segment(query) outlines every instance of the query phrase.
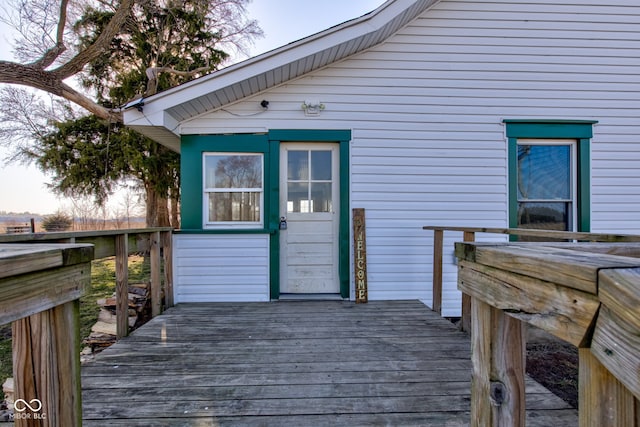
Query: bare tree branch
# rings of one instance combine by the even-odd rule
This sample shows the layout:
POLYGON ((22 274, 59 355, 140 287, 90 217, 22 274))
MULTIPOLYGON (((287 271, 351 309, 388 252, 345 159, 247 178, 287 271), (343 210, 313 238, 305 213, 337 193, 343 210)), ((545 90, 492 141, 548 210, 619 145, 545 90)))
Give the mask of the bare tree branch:
POLYGON ((122 0, 112 18, 98 38, 95 43, 83 50, 64 64, 53 70, 46 70, 66 49, 63 39, 67 16, 67 9, 69 0, 61 0, 60 7, 60 13, 56 35, 56 44, 45 52, 38 60, 28 64, 23 64, 10 61, 0 61, 0 83, 6 83, 32 87, 64 98, 75 103, 101 118, 113 121, 122 121, 121 113, 110 111, 66 84, 64 80, 78 73, 90 62, 98 57, 109 48, 111 41, 120 30, 130 15, 134 0, 122 0))
POLYGON ((90 46, 78 53, 74 58, 70 59, 67 63, 52 71, 55 74, 62 80, 78 73, 90 62, 99 56, 105 51, 109 49, 111 41, 118 33, 130 15, 134 0, 122 0, 110 21, 95 42, 90 46))
POLYGON ((147 88, 145 92, 144 97, 148 97, 157 93, 157 82, 158 76, 162 73, 168 73, 180 76, 187 77, 192 77, 197 75, 211 70, 211 67, 209 65, 192 70, 188 71, 182 71, 169 67, 151 67, 146 69, 146 75, 148 79, 147 88))
POLYGON ((4 159, 8 161, 29 162, 33 159, 34 148, 32 143, 34 139, 40 139, 50 132, 52 123, 75 117, 76 113, 66 101, 52 95, 48 98, 22 87, 12 86, 0 87, 0 144, 6 151, 7 157, 4 159))
POLYGON ((122 121, 121 113, 112 111, 102 106, 74 89, 62 81, 58 76, 51 72, 31 65, 27 65, 6 61, 0 61, 0 83, 7 83, 27 86, 42 90, 54 95, 59 96, 75 103, 101 118, 118 122, 122 121))
POLYGON ((60 8, 60 12, 56 35, 56 43, 52 48, 48 49, 40 59, 31 64, 34 66, 43 69, 50 66, 66 49, 64 42, 64 32, 66 24, 68 0, 61 0, 60 8))
POLYGON ((61 94, 60 96, 84 108, 88 111, 103 119, 105 119, 111 122, 122 122, 123 118, 121 112, 106 108, 100 105, 91 99, 62 82, 61 87, 61 94))
MULTIPOLYGON (((36 0, 15 0, 20 7, 18 17, 26 22, 26 28, 30 30, 23 33, 26 48, 16 48, 23 58, 32 57, 23 63, 8 61, 0 61, 0 83, 7 83, 35 88, 63 98, 73 102, 99 117, 111 121, 122 122, 121 113, 102 106, 65 83, 65 80, 82 72, 84 68, 109 50, 114 39, 133 16, 134 3, 152 0, 121 0, 113 10, 113 14, 109 22, 91 45, 81 50, 74 56, 63 62, 63 53, 70 53, 64 39, 69 17, 69 9, 74 3, 70 0, 59 0, 57 22, 54 17, 56 0, 48 0, 41 3, 36 0), (31 61, 35 55, 41 55, 37 60, 31 61), (64 62, 53 69, 52 64, 64 62)), ((207 19, 219 27, 220 43, 224 45, 230 45, 241 51, 253 38, 263 36, 256 21, 248 20, 243 17, 245 10, 244 5, 247 0, 218 0, 217 6, 211 11, 207 19)), ((191 77, 211 71, 211 67, 202 67, 189 71, 180 71, 175 67, 159 65, 148 70, 149 80, 145 96, 157 93, 158 77, 161 73, 171 73, 178 76, 191 77)), ((104 0, 95 0, 101 4, 104 0)))

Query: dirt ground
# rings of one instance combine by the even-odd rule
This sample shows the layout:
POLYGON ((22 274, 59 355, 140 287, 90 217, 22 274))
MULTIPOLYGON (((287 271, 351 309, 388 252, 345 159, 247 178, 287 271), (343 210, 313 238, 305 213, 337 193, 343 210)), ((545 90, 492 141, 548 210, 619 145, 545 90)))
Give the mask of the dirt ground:
POLYGON ((531 377, 575 408, 578 408, 578 348, 558 340, 541 340, 527 343, 527 351, 526 372, 531 377))

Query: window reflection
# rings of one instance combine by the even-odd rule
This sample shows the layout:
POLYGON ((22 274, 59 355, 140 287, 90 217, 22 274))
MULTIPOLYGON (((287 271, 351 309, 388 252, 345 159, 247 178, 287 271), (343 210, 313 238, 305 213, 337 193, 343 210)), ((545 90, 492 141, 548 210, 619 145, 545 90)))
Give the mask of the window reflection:
POLYGON ((332 151, 293 150, 288 152, 287 161, 287 175, 288 179, 287 186, 288 193, 287 206, 287 212, 299 213, 332 212, 332 151))
POLYGON ((518 145, 518 162, 519 170, 518 199, 570 199, 570 146, 552 145, 518 145))
POLYGON ((207 194, 207 223, 233 222, 243 223, 261 223, 261 216, 263 189, 263 156, 256 154, 205 154, 204 162, 205 190, 207 194))
POLYGON ((209 222, 224 222, 228 221, 245 222, 260 222, 260 193, 243 192, 239 193, 233 193, 217 192, 209 194, 209 222))
MULTIPOLYGON (((519 228, 527 228, 566 231, 573 229, 573 207, 574 203, 572 193, 572 157, 571 145, 526 145, 518 145, 518 177, 517 188, 518 206, 517 219, 519 228)), ((520 237, 519 240, 537 240, 534 238, 526 238, 520 237)))
POLYGON ((206 171, 206 181, 205 186, 208 188, 257 188, 262 187, 262 162, 260 156, 252 155, 210 155, 206 157, 205 165, 206 171))
POLYGON ((308 151, 288 151, 288 180, 294 181, 303 180, 308 180, 309 176, 309 166, 308 151))

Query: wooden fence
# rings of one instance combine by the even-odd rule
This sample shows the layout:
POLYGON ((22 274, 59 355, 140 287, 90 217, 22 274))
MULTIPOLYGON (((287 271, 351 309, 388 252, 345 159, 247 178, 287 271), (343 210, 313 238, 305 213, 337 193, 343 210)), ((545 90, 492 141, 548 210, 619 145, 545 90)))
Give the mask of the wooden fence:
POLYGON ((531 324, 579 348, 579 412, 580 426, 640 426, 640 242, 640 236, 607 235, 520 230, 438 227, 424 227, 435 231, 435 251, 442 247, 442 232, 447 230, 463 232, 466 242, 456 243, 455 253, 458 259, 458 286, 468 300, 467 322, 471 330, 473 370, 471 418, 473 426, 523 426, 525 422, 524 376, 526 348, 524 323, 531 324), (526 235, 551 239, 610 242, 617 243, 570 243, 556 242, 534 243, 471 243, 476 232, 526 235))
MULTIPOLYGON (((463 233, 463 242, 474 242, 478 233, 505 235, 512 236, 531 237, 539 239, 558 240, 562 239, 589 242, 640 242, 640 235, 608 234, 558 231, 529 229, 507 228, 456 227, 442 226, 424 226, 423 229, 433 231, 433 261, 432 284, 432 310, 440 314, 442 310, 443 266, 444 236, 445 232, 463 233)), ((462 296, 461 319, 460 326, 463 331, 470 331, 470 297, 463 292, 462 296)))
POLYGON ((73 427, 81 425, 80 352, 79 311, 79 299, 85 287, 90 284, 90 264, 92 259, 116 256, 116 270, 117 336, 122 337, 128 334, 128 278, 127 267, 129 254, 149 250, 151 267, 151 303, 153 316, 161 313, 161 277, 163 271, 165 286, 165 304, 172 307, 172 281, 171 228, 148 229, 24 234, 0 236, 0 324, 12 323, 15 402, 14 413, 16 426, 40 426, 73 427))

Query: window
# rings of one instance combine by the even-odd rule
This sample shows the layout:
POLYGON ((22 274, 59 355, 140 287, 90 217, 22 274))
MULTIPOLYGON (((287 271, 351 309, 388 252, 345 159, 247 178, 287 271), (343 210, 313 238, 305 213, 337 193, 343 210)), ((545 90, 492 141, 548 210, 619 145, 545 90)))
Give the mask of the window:
POLYGON ((206 226, 219 226, 258 227, 262 225, 264 192, 263 177, 264 162, 262 153, 204 153, 204 210, 206 226))
POLYGON ((590 145, 595 121, 587 120, 569 120, 510 119, 504 120, 508 142, 509 190, 509 228, 528 228, 590 232, 590 145))
POLYGON ((574 231, 575 221, 575 164, 576 141, 566 140, 540 140, 518 139, 517 147, 517 227, 549 230, 574 231))
POLYGON ((294 150, 288 151, 287 162, 287 213, 308 213, 329 212, 333 211, 332 200, 332 154, 330 150, 325 151, 315 150, 294 150))

